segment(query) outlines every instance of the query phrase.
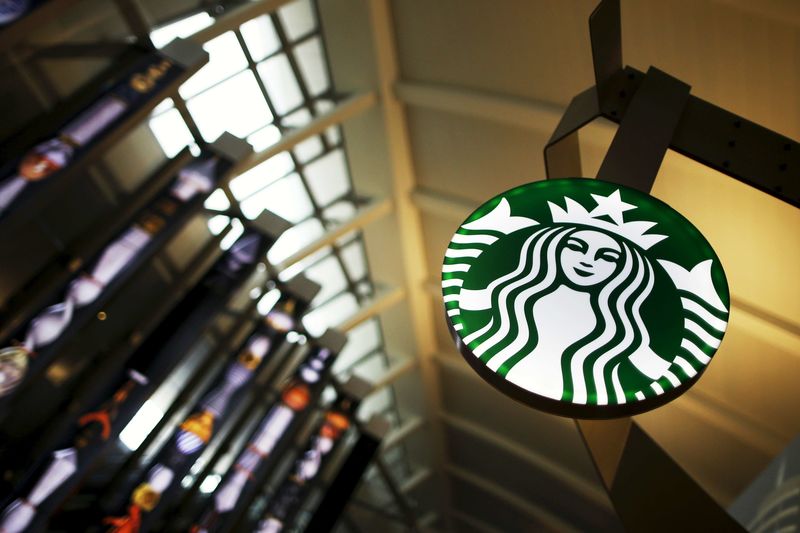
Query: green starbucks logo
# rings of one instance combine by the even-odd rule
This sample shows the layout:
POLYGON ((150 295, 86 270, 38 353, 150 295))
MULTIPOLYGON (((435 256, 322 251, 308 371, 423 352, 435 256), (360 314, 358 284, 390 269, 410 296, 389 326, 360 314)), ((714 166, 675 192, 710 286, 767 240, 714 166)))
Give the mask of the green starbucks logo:
POLYGON ((726 329, 730 299, 724 271, 711 246, 692 224, 663 202, 640 192, 607 182, 580 178, 543 181, 515 187, 483 204, 458 228, 447 249, 442 270, 442 284, 448 324, 464 357, 487 381, 519 400, 562 415, 600 418, 638 413, 671 400, 693 384, 712 359, 726 329))

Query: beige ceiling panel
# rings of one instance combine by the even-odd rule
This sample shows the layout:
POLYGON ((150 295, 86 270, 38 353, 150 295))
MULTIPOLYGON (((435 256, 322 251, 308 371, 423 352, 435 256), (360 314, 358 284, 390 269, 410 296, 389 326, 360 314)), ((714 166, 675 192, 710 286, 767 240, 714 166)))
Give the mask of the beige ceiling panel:
POLYGON ((529 129, 433 110, 407 107, 407 115, 418 185, 433 190, 480 203, 512 186, 544 178, 544 169, 542 151, 547 138, 546 134, 534 132, 529 129))
POLYGON ((593 79, 587 20, 596 3, 592 0, 512 0, 507 0, 489 6, 481 0, 451 0, 431 2, 423 0, 392 1, 401 74, 407 80, 436 82, 566 104, 574 94, 590 85, 593 79))
POLYGON ((695 404, 691 398, 683 397, 663 407, 635 417, 637 421, 669 455, 703 486, 717 501, 726 507, 768 463, 772 457, 746 441, 722 420, 717 420, 714 414, 695 404))
POLYGON ((743 417, 742 423, 763 438, 770 451, 778 452, 787 441, 800 431, 800 389, 796 386, 800 378, 800 337, 743 311, 734 309, 724 343, 696 388, 698 392, 719 404, 722 409, 743 417))
POLYGON ((560 464, 588 481, 595 482, 595 472, 573 421, 531 409, 498 392, 472 372, 465 362, 456 360, 453 364, 439 364, 443 406, 446 412, 480 425, 489 430, 502 435, 509 440, 527 448, 533 453, 560 464), (460 369, 453 365, 464 365, 460 369))
POLYGON ((540 516, 542 508, 528 504, 522 497, 523 502, 519 502, 507 496, 517 496, 512 493, 500 492, 493 486, 498 481, 493 479, 484 484, 483 478, 475 479, 465 470, 451 473, 450 477, 452 489, 453 505, 455 510, 467 516, 478 517, 498 531, 507 532, 535 532, 540 533, 553 532, 578 531, 574 526, 562 527, 567 524, 560 522, 561 528, 548 523, 548 515, 540 516))
MULTIPOLYGON (((423 235, 425 247, 427 251, 427 258, 429 278, 438 282, 440 278, 441 268, 445 252, 450 240, 455 232, 458 228, 460 221, 421 212, 421 216, 423 235)), ((480 205, 475 201, 475 207, 480 205)))
POLYGON ((447 432, 448 452, 452 462, 457 466, 469 470, 473 474, 501 483, 505 489, 544 507, 564 520, 572 522, 583 531, 617 531, 621 529, 607 502, 603 505, 599 502, 585 498, 562 478, 521 459, 505 450, 455 427, 448 427, 447 432), (578 515, 572 512, 576 505, 584 511, 578 515))
POLYGON ((726 271, 734 301, 740 300, 769 314, 781 316, 784 320, 800 326, 800 279, 797 275, 797 266, 800 262, 800 210, 735 180, 696 163, 671 151, 667 156, 652 193, 669 204, 685 216, 703 233, 719 255, 726 271))
POLYGON ((800 61, 800 27, 797 23, 800 11, 798 2, 783 2, 779 9, 772 0, 773 8, 783 10, 786 15, 758 16, 754 14, 766 2, 674 0, 669 2, 653 0, 628 0, 622 2, 623 56, 626 63, 641 69, 654 65, 691 85, 693 94, 793 138, 800 137, 800 61))
POLYGON ((460 358, 455 349, 454 342, 447 325, 441 297, 432 295, 432 305, 439 306, 440 310, 438 313, 434 312, 435 320, 436 337, 440 351, 448 355, 452 355, 460 358))

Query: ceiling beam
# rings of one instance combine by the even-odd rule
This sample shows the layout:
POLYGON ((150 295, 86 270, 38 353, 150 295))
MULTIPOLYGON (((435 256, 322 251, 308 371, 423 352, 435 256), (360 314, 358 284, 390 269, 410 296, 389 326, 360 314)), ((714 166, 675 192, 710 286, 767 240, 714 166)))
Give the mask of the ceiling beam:
MULTIPOLYGON (((701 392, 700 388, 692 388, 680 397, 680 403, 675 404, 679 408, 690 413, 704 420, 726 434, 737 439, 746 446, 768 457, 772 457, 784 448, 790 438, 778 434, 773 428, 765 427, 744 414, 729 408, 724 408, 706 393, 701 392)), ((437 362, 454 370, 471 379, 481 379, 465 364, 461 364, 460 354, 453 356, 439 354, 435 357, 437 362)), ((438 282, 430 282, 425 285, 433 298, 441 298, 441 290, 438 282)))
POLYGON ((288 3, 291 0, 261 0, 253 2, 248 2, 241 6, 230 10, 226 13, 216 18, 214 23, 190 36, 189 39, 202 44, 207 42, 229 31, 237 29, 244 23, 259 16, 271 13, 288 3))
POLYGON ((387 386, 392 384, 393 382, 414 369, 418 367, 418 358, 406 357, 394 363, 380 376, 373 381, 372 382, 372 388, 369 394, 372 394, 387 386))
MULTIPOLYGON (((556 515, 545 509, 532 503, 516 494, 502 487, 493 481, 454 465, 448 464, 445 469, 451 476, 489 493, 518 510, 534 519, 536 523, 552 531, 567 532, 578 532, 579 530, 565 519, 556 515)), ((493 513, 500 512, 494 508, 493 513)))
POLYGON ((400 426, 391 431, 383 441, 381 450, 386 451, 399 444, 424 426, 426 422, 422 417, 418 416, 407 417, 400 426))
POLYGON ((503 533, 502 531, 475 517, 470 514, 454 509, 450 509, 449 513, 452 517, 474 529, 483 533, 503 533))
POLYGON ((301 142, 315 135, 322 133, 328 128, 342 123, 364 112, 377 104, 377 95, 371 91, 366 91, 361 93, 357 93, 338 103, 330 110, 318 116, 304 126, 290 131, 282 136, 276 143, 263 150, 252 154, 234 167, 234 172, 239 175, 278 154, 289 150, 301 142))
POLYGON ((580 497, 591 502, 595 505, 614 512, 605 492, 599 482, 593 483, 565 467, 562 463, 554 461, 537 453, 531 448, 523 446, 495 432, 456 415, 445 412, 441 412, 439 416, 446 424, 469 435, 501 449, 505 452, 562 482, 580 497))
POLYGON ((347 332, 366 321, 382 313, 402 301, 407 296, 407 291, 402 287, 393 287, 377 291, 377 296, 369 302, 359 308, 358 311, 335 327, 343 332, 347 332))
POLYGON ((324 248, 333 244, 341 238, 351 232, 364 229, 367 225, 388 215, 393 211, 393 202, 389 199, 381 199, 370 203, 358 209, 355 216, 325 233, 325 234, 293 254, 289 257, 275 265, 276 269, 282 273, 313 254, 324 248))
POLYGON ((544 132, 550 132, 557 126, 565 107, 541 101, 524 99, 498 94, 468 89, 462 86, 451 86, 434 83, 399 81, 394 87, 397 97, 405 104, 477 118, 512 125, 544 132))
MULTIPOLYGON (((410 198, 417 181, 414 173, 408 128, 402 103, 396 98, 394 87, 399 78, 399 70, 391 7, 389 0, 367 0, 379 93, 381 98, 381 109, 392 177, 392 192, 394 197, 398 233, 397 237, 408 295, 412 330, 417 354, 420 361, 420 372, 424 390, 423 397, 427 412, 438 412, 441 403, 440 390, 431 356, 436 349, 436 336, 433 328, 434 318, 428 298, 425 294, 423 284, 427 277, 427 266, 425 260, 425 250, 420 215, 410 198)), ((445 482, 442 468, 446 461, 444 435, 440 422, 433 422, 431 426, 434 464, 438 471, 438 493, 443 496, 445 507, 451 507, 450 484, 445 482)), ((453 531, 453 526, 446 515, 448 529, 453 531)))
MULTIPOLYGON (((405 81, 398 81, 394 87, 396 95, 404 104, 427 109, 431 109, 532 130, 550 135, 558 124, 566 108, 560 105, 540 100, 527 99, 496 93, 468 89, 461 86, 453 86, 441 84, 405 81)), ((595 121, 596 126, 612 134, 616 131, 616 125, 604 120, 595 121)))

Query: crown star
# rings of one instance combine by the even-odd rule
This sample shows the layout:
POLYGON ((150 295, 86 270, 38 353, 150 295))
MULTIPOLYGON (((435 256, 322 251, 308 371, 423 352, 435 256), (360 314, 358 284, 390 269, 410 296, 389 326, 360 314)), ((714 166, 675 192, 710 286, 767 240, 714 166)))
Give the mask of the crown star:
POLYGON ((636 206, 622 201, 620 191, 617 190, 606 197, 595 194, 591 194, 592 198, 597 202, 597 206, 590 212, 590 216, 595 217, 607 215, 618 225, 623 225, 623 212, 637 208, 636 206))
POLYGON ((596 207, 590 212, 579 203, 568 197, 563 197, 566 209, 548 200, 553 222, 558 223, 564 222, 592 226, 617 234, 637 244, 643 248, 648 249, 668 236, 664 235, 646 233, 657 224, 651 221, 636 221, 624 222, 623 213, 637 207, 621 200, 620 192, 617 190, 606 197, 594 194, 590 194, 597 203, 596 207), (603 215, 608 215, 613 222, 598 218, 603 215))

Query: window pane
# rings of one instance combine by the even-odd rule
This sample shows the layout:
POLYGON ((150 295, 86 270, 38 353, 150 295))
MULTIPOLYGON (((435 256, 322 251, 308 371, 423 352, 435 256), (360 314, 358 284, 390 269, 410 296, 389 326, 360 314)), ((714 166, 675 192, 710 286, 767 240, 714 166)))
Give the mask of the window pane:
POLYGON ((319 136, 313 136, 299 143, 294 147, 293 151, 298 160, 302 163, 306 163, 323 152, 324 148, 319 136))
POLYGON ((310 267, 305 270, 305 276, 321 285, 321 289, 314 299, 314 302, 323 302, 347 288, 347 282, 343 271, 336 258, 332 255, 327 258, 310 267))
POLYGON ((359 308, 358 302, 352 294, 348 293, 344 293, 326 304, 311 311, 304 317, 303 324, 309 333, 313 336, 318 336, 325 332, 326 328, 337 326, 349 318, 357 312, 359 308))
POLYGON ((267 209, 291 222, 296 223, 312 215, 314 210, 311 202, 302 185, 300 178, 297 174, 293 174, 288 177, 282 179, 245 200, 241 204, 242 212, 249 218, 255 218, 263 209, 267 209))
POLYGON ((224 192, 220 189, 216 189, 207 199, 203 205, 208 209, 220 210, 220 211, 228 209, 230 207, 230 203, 227 197, 224 192))
POLYGON ((357 210, 353 202, 346 200, 342 200, 322 210, 325 220, 339 222, 343 222, 349 220, 355 216, 357 210))
POLYGON ((151 112, 151 117, 162 113, 174 107, 174 101, 170 98, 166 98, 159 103, 151 112))
POLYGON ((254 133, 247 138, 247 140, 253 147, 254 151, 261 151, 274 144, 282 137, 280 131, 275 125, 269 125, 264 128, 254 133))
POLYGON ((316 37, 302 43, 295 48, 295 56, 304 81, 308 90, 311 95, 318 95, 326 91, 329 87, 329 79, 320 37, 316 37))
POLYGON ((298 0, 279 9, 278 15, 288 37, 292 41, 312 31, 315 27, 316 23, 313 8, 310 0, 298 0))
POLYGON ((277 264, 283 261, 309 244, 323 235, 325 231, 321 223, 318 219, 314 218, 294 226, 286 231, 271 248, 267 255, 269 262, 273 264, 277 264))
POLYGON ((303 107, 292 113, 281 118, 281 122, 285 127, 296 128, 302 127, 310 122, 313 117, 309 109, 305 107, 303 107))
POLYGON ((177 154, 186 146, 194 141, 188 128, 177 110, 174 108, 150 119, 149 126, 164 152, 167 157, 172 158, 177 154))
POLYGON ((273 120, 271 114, 259 90, 252 72, 246 71, 204 92, 188 101, 187 106, 206 141, 213 141, 226 130, 236 136, 243 137, 273 120))
POLYGON ((222 215, 218 215, 211 218, 208 222, 208 227, 210 232, 214 235, 219 235, 227 225, 230 219, 226 216, 222 215))
POLYGON ((288 153, 283 152, 263 162, 251 169, 233 179, 230 184, 231 191, 237 200, 242 200, 273 182, 279 178, 285 176, 293 170, 293 163, 291 158, 288 153))
POLYGON ((340 148, 309 164, 306 168, 305 175, 310 189, 318 205, 326 205, 345 194, 350 189, 344 153, 340 148))
POLYGON ((288 60, 285 54, 280 54, 261 63, 256 67, 264 83, 270 98, 278 114, 282 115, 302 104, 303 98, 297 81, 292 71, 288 60))
POLYGON ((367 267, 366 258, 361 240, 360 239, 342 248, 341 255, 351 279, 355 280, 362 279, 367 273, 367 267))
POLYGON ((206 13, 199 13, 171 24, 164 26, 153 31, 150 34, 151 39, 156 47, 160 48, 169 43, 177 37, 187 37, 206 27, 211 25, 214 21, 212 17, 206 13))
POLYGON ((243 24, 240 29, 250 53, 254 61, 260 61, 267 56, 276 52, 280 49, 281 45, 273 24, 271 18, 267 15, 262 15, 243 24))
POLYGON ((360 358, 378 347, 381 339, 379 321, 373 318, 352 329, 348 334, 348 341, 345 345, 335 363, 333 368, 335 373, 339 373, 353 364, 360 358))
POLYGON ((190 98, 203 90, 236 73, 247 68, 247 61, 233 32, 228 32, 204 44, 204 48, 209 54, 209 62, 180 87, 179 92, 183 98, 190 98))

